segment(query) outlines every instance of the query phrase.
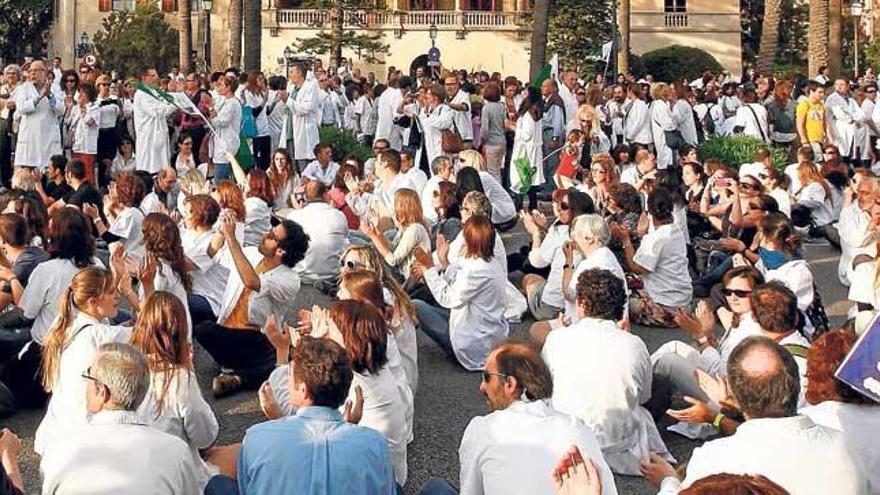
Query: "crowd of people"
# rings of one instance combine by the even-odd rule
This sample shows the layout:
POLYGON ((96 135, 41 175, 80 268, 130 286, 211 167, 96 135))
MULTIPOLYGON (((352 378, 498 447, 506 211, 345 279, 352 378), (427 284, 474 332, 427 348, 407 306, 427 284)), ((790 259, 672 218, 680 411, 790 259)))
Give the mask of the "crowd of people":
MULTIPOLYGON (((407 484, 419 372, 417 335, 420 331, 462 368, 483 374, 479 389, 492 412, 472 418, 459 443, 460 477, 409 488, 424 494, 617 494, 614 475, 643 476, 662 493, 863 494, 880 492, 880 408, 834 375, 879 309, 880 182, 874 166, 880 115, 876 83, 755 77, 737 83, 724 73, 668 83, 628 78, 581 80, 573 69, 530 83, 496 73, 449 71, 434 80, 423 67, 408 76, 391 67, 383 83, 362 76, 359 68, 296 64, 284 76, 229 70, 208 75, 146 70, 128 81, 84 63, 75 71, 35 60, 6 67, 0 93, 0 254, 0 411, 45 410, 34 439, 44 493, 341 493, 392 494, 407 484), (193 360, 197 342, 221 370, 210 382, 214 397, 255 392, 267 421, 249 427, 239 444, 217 445, 219 421, 198 387, 193 360), (852 321, 844 329, 830 327, 802 242, 827 243, 840 250, 839 282, 848 286, 852 321), (701 144, 713 136, 747 135, 765 142, 749 163, 729 163, 701 156, 701 144), (679 470, 657 427, 663 421, 672 431, 704 443, 679 470), (373 152, 365 162, 320 139, 322 127, 346 131, 373 152), (683 337, 651 352, 632 326, 679 328, 683 337), (148 87, 184 94, 209 122, 156 96, 148 87), (334 297, 326 307, 301 304, 305 289, 334 297), (525 246, 506 246, 518 225, 528 234, 525 246), (511 339, 511 323, 529 322, 524 340, 511 339), (255 160, 245 167, 236 156, 244 145, 255 160)), ((13 431, 0 432, 1 493, 26 492, 15 456, 21 444, 13 431)))

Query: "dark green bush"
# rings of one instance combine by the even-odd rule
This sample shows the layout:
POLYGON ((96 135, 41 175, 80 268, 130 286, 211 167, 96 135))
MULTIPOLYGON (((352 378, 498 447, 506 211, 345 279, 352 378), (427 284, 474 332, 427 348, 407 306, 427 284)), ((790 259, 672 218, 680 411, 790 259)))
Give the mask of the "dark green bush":
MULTIPOLYGON (((755 152, 760 148, 770 146, 761 140, 748 136, 737 136, 717 137, 707 140, 700 148, 701 160, 712 158, 720 160, 734 167, 738 167, 743 164, 755 162, 755 152)), ((787 154, 783 149, 770 147, 773 158, 773 167, 782 172, 788 164, 787 154)))
POLYGON ((357 157, 362 163, 373 156, 372 150, 358 142, 356 136, 351 132, 337 128, 321 127, 319 131, 321 142, 328 143, 333 147, 333 159, 338 162, 351 155, 357 157))
POLYGON ((671 82, 684 78, 691 80, 698 78, 707 70, 711 71, 716 74, 724 68, 711 54, 696 48, 677 45, 672 45, 645 53, 640 58, 646 74, 651 74, 655 81, 671 82))

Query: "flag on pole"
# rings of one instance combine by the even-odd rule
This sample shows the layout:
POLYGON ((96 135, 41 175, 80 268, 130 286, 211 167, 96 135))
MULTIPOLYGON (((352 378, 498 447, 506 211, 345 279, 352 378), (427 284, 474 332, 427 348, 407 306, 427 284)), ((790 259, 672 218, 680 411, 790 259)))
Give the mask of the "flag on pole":
POLYGON ((613 47, 613 43, 614 42, 610 41, 602 45, 602 58, 606 63, 609 63, 613 47))
POLYGON ((172 105, 179 110, 189 115, 199 117, 204 121, 211 132, 216 132, 209 120, 190 99, 185 93, 172 93, 166 92, 160 89, 151 87, 142 83, 136 83, 136 89, 144 92, 161 102, 172 105))
POLYGON ((551 75, 551 65, 547 64, 549 65, 545 65, 535 78, 531 85, 531 87, 537 90, 540 90, 542 85, 545 80, 550 79, 551 75))
POLYGON ((550 77, 559 82, 559 58, 558 53, 554 53, 553 57, 551 58, 550 65, 550 77))

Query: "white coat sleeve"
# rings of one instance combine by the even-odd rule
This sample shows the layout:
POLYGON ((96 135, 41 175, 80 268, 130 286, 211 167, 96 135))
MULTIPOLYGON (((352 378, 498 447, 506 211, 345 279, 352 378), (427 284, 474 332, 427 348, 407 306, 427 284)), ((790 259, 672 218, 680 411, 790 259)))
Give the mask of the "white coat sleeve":
POLYGON ((471 495, 483 495, 483 486, 482 473, 480 463, 480 457, 484 449, 479 445, 486 443, 486 433, 482 427, 483 417, 474 417, 468 425, 463 435, 459 449, 460 467, 460 493, 471 495))
POLYGON ((216 441, 219 430, 219 426, 213 411, 201 394, 195 375, 188 373, 180 378, 187 382, 187 396, 180 405, 184 428, 190 443, 198 449, 204 449, 210 447, 216 441))

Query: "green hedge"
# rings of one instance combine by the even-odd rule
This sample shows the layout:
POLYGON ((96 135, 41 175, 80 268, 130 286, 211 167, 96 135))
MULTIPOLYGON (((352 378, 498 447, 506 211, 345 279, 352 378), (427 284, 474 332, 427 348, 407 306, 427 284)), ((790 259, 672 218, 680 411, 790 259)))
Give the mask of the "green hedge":
POLYGON ((362 163, 374 156, 373 152, 370 148, 359 143, 355 135, 349 131, 333 128, 321 127, 319 131, 321 143, 329 143, 333 149, 333 159, 339 163, 346 157, 353 155, 359 159, 362 163))
POLYGON ((654 81, 671 82, 685 78, 692 80, 699 78, 707 70, 717 74, 724 68, 711 54, 696 48, 677 45, 672 45, 648 52, 642 55, 639 61, 646 74, 652 74, 654 81))
MULTIPOLYGON (((738 135, 739 136, 714 137, 705 142, 700 148, 701 159, 705 160, 711 158, 717 159, 737 168, 744 163, 751 163, 755 161, 755 152, 762 147, 768 147, 768 144, 754 137, 738 135)), ((773 158, 773 166, 781 172, 788 164, 788 156, 785 150, 778 148, 770 147, 773 158)))

